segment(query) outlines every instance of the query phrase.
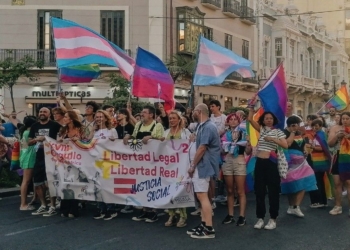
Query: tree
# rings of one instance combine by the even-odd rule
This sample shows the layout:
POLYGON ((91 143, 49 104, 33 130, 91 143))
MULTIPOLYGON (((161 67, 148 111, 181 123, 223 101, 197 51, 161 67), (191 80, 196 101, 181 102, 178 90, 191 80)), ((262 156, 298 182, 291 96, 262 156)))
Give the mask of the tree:
POLYGON ((146 102, 142 102, 138 101, 138 98, 130 98, 130 100, 129 101, 129 97, 125 97, 111 98, 107 97, 106 99, 105 97, 104 104, 106 104, 113 105, 116 109, 125 108, 127 107, 127 102, 130 101, 132 110, 132 112, 134 115, 140 113, 145 105, 149 105, 153 106, 153 104, 146 102))
POLYGON ((187 55, 175 54, 166 64, 167 67, 174 81, 175 82, 184 78, 189 79, 187 80, 192 81, 192 77, 195 69, 196 64, 196 60, 194 58, 187 55))
POLYGON ((125 97, 129 97, 131 89, 131 83, 119 74, 117 74, 113 73, 109 75, 110 81, 111 81, 110 84, 111 89, 113 89, 113 98, 125 97))
POLYGON ((231 108, 227 110, 226 109, 224 113, 227 115, 231 113, 235 113, 236 111, 241 110, 247 115, 248 115, 249 111, 247 108, 239 107, 231 107, 231 108))
MULTIPOLYGON (((35 61, 30 55, 26 55, 16 62, 13 57, 9 57, 4 60, 0 62, 0 88, 4 87, 9 89, 12 105, 13 111, 16 111, 15 106, 13 94, 13 88, 16 83, 20 77, 27 77, 30 81, 34 81, 38 78, 32 73, 31 69, 36 68, 43 69, 43 61, 35 61)), ((13 51, 9 50, 8 52, 10 56, 13 51)))

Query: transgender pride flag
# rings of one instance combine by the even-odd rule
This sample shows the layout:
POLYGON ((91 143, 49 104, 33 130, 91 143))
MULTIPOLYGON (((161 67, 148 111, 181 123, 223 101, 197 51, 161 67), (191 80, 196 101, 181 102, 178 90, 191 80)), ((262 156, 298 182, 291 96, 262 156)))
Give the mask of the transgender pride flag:
POLYGON ((94 64, 103 64, 118 67, 125 78, 130 80, 132 73, 133 75, 135 61, 125 53, 122 49, 91 29, 80 25, 71 21, 51 17, 51 21, 56 52, 57 67, 60 69, 75 66, 94 64))
POLYGON ((251 68, 252 62, 236 54, 232 51, 221 46, 201 36, 200 38, 199 51, 197 55, 197 64, 193 81, 193 85, 199 85, 203 86, 210 85, 219 84, 223 83, 227 76, 233 72, 237 72, 244 78, 254 77, 254 74, 251 68))

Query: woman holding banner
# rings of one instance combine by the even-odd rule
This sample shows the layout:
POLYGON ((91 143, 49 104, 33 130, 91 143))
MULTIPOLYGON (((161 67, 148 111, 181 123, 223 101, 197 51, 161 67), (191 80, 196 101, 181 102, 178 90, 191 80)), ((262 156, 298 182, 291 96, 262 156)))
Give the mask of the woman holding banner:
MULTIPOLYGON (((163 140, 184 139, 189 139, 191 132, 187 129, 184 126, 184 122, 181 117, 177 111, 172 111, 168 114, 169 124, 169 129, 167 129, 164 133, 164 135, 163 140)), ((169 209, 169 218, 167 222, 165 224, 166 227, 169 227, 175 225, 178 227, 184 227, 188 224, 186 224, 187 217, 186 208, 179 208, 180 217, 178 221, 177 220, 176 216, 175 209, 169 209)))
POLYGON ((224 134, 221 139, 223 149, 225 153, 225 161, 222 167, 222 169, 226 185, 227 193, 227 198, 228 214, 225 218, 222 223, 227 224, 234 223, 234 189, 236 184, 240 207, 240 212, 238 220, 236 224, 238 226, 244 226, 246 223, 245 217, 246 201, 245 187, 246 171, 246 163, 245 154, 251 154, 252 148, 246 139, 246 129, 240 126, 242 117, 233 112, 232 114, 228 115, 226 121, 229 125, 229 129, 224 134))
MULTIPOLYGON (((64 117, 63 122, 64 126, 60 129, 58 136, 58 142, 68 139, 74 141, 87 139, 86 129, 85 128, 80 121, 78 115, 73 111, 67 111, 64 117)), ((79 202, 75 199, 62 199, 60 208, 62 217, 68 217, 73 218, 79 216, 79 211, 78 206, 79 202)))
POLYGON ((278 216, 279 208, 280 184, 280 178, 277 163, 273 156, 274 156, 278 146, 284 148, 288 148, 287 142, 285 138, 286 137, 282 130, 273 128, 279 123, 277 118, 272 112, 263 112, 257 123, 253 118, 254 113, 255 97, 249 106, 249 112, 248 121, 250 122, 254 129, 260 132, 260 136, 258 141, 256 158, 257 157, 254 174, 254 186, 256 197, 256 213, 258 220, 254 227, 256 229, 261 229, 263 228, 271 230, 276 228, 276 220, 278 216), (267 225, 264 228, 264 219, 266 212, 265 199, 268 188, 270 219, 267 225))

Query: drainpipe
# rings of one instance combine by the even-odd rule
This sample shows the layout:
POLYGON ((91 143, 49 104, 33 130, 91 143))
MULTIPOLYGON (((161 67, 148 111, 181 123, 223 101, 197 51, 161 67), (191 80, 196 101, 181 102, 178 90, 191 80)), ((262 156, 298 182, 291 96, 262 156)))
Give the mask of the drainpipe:
POLYGON ((172 59, 173 55, 173 0, 170 0, 170 59, 172 59))

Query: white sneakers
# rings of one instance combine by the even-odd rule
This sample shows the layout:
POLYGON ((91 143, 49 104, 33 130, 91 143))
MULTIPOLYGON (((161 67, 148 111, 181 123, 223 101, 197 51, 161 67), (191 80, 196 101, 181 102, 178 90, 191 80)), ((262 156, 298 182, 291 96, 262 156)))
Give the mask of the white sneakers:
POLYGON ((287 214, 292 215, 296 215, 296 216, 301 218, 305 216, 304 215, 301 211, 299 206, 298 205, 295 209, 293 206, 289 206, 288 211, 287 209, 287 214))
POLYGON ((261 229, 263 228, 267 230, 272 230, 276 228, 276 220, 272 219, 269 219, 268 223, 264 228, 264 223, 263 219, 259 219, 255 225, 254 226, 255 229, 261 229))
POLYGON ((342 214, 342 207, 340 206, 334 206, 334 208, 328 213, 332 215, 337 215, 342 214))

